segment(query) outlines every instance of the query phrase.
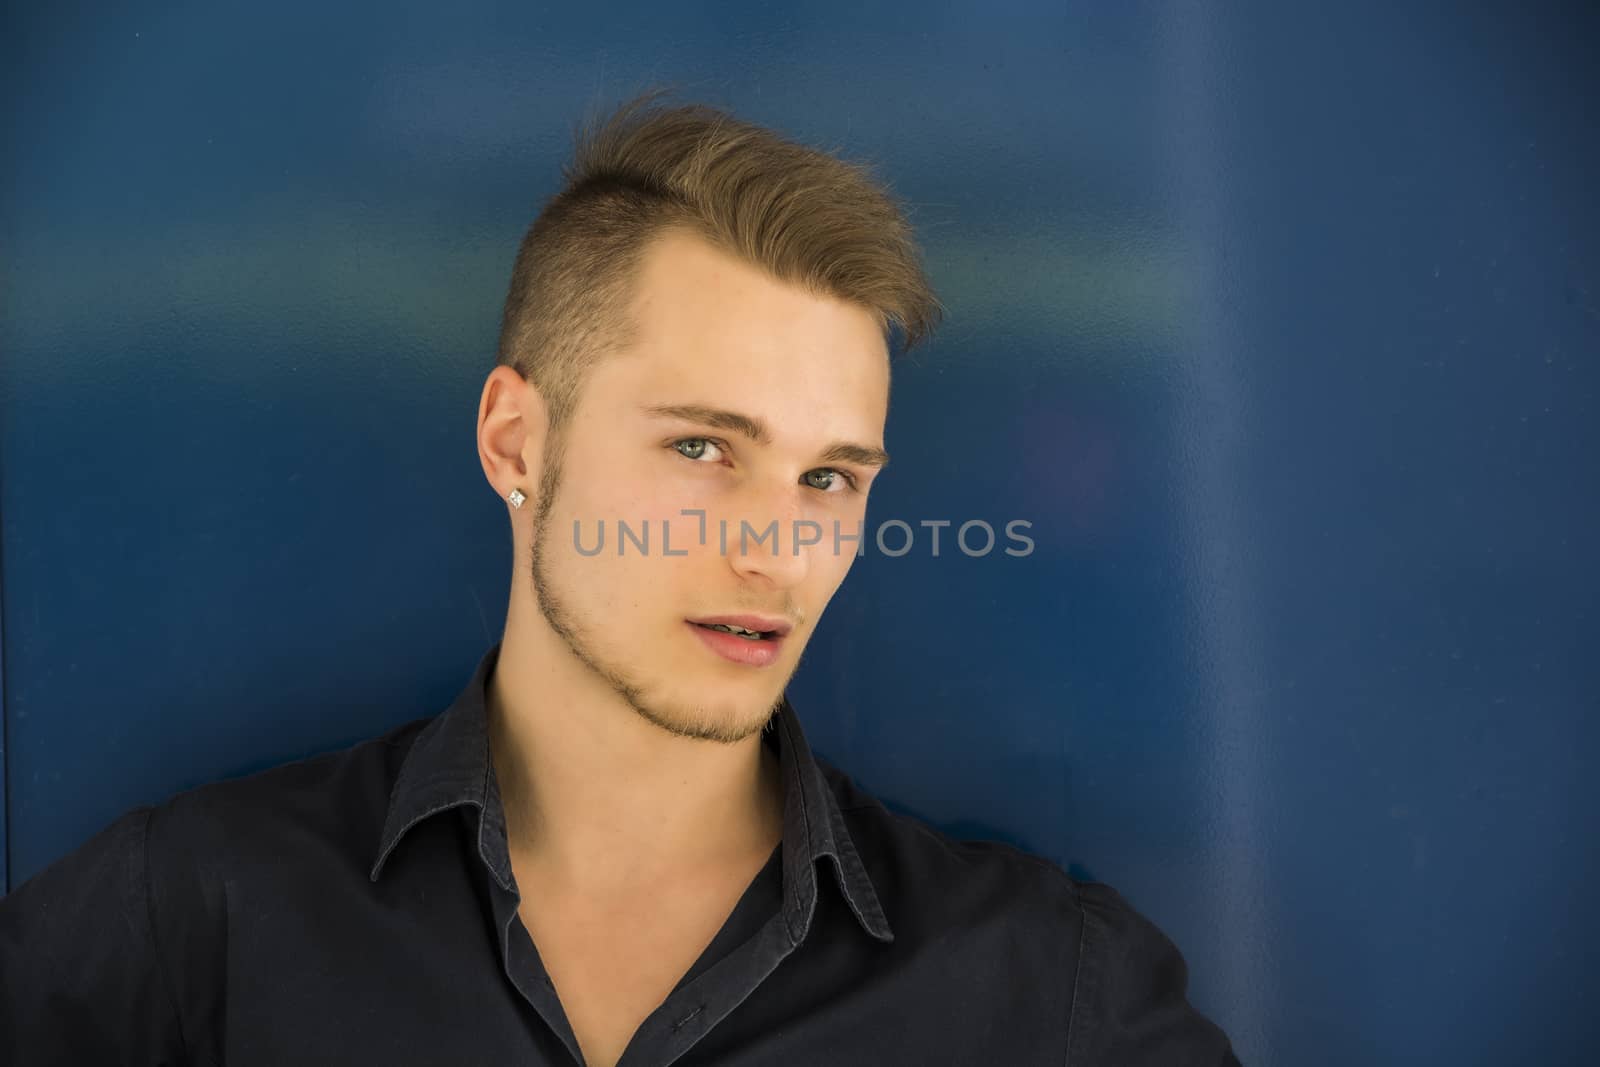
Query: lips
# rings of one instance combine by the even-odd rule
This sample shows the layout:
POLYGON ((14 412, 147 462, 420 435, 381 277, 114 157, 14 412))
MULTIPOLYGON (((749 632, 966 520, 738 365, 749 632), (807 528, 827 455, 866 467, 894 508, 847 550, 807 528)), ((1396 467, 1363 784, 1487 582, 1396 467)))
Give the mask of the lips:
POLYGON ((753 632, 761 635, 762 639, 769 640, 786 636, 792 628, 790 623, 780 617, 745 614, 704 617, 687 620, 695 625, 705 628, 709 628, 720 625, 753 632))
POLYGON ((717 616, 704 619, 687 619, 683 622, 705 646, 726 661, 746 667, 768 667, 778 661, 784 647, 784 633, 789 632, 789 624, 779 619, 756 616, 717 616), (714 629, 719 624, 757 632, 759 637, 746 637, 720 629, 714 629))

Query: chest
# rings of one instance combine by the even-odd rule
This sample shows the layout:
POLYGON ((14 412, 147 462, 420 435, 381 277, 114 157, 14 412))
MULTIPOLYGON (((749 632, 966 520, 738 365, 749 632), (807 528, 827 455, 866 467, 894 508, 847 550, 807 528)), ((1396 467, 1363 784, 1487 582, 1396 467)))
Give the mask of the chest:
POLYGON ((639 1025, 664 1001, 722 928, 746 886, 733 879, 717 883, 607 899, 567 898, 525 892, 518 912, 536 947, 589 1067, 615 1065, 639 1025))

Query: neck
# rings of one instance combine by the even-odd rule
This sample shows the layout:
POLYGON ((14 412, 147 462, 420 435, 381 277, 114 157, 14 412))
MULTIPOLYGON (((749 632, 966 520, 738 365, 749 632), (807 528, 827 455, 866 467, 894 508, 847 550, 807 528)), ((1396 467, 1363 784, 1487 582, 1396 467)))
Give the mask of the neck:
POLYGON ((752 856, 765 858, 782 837, 782 789, 777 759, 756 733, 733 744, 682 737, 649 722, 570 653, 554 634, 515 634, 509 625, 487 692, 492 757, 506 817, 508 840, 514 857, 569 885, 614 891, 684 874, 747 864, 752 856))

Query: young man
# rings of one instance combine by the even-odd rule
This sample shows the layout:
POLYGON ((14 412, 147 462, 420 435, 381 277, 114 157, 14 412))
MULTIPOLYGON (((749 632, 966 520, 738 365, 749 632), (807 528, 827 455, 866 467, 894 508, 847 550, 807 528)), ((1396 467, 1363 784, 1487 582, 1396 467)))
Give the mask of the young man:
POLYGON ((883 451, 893 330, 915 344, 939 318, 902 215, 866 172, 705 107, 661 108, 652 96, 635 101, 583 136, 565 188, 539 215, 517 257, 496 366, 480 396, 476 444, 487 480, 509 503, 516 562, 505 631, 449 710, 352 749, 180 794, 128 814, 0 903, 0 1062, 11 1064, 670 1064, 1218 1065, 1237 1062, 1223 1033, 1188 1005, 1180 952, 1106 885, 1076 883, 1055 866, 999 844, 959 842, 886 809, 813 756, 784 689, 852 560, 883 451))

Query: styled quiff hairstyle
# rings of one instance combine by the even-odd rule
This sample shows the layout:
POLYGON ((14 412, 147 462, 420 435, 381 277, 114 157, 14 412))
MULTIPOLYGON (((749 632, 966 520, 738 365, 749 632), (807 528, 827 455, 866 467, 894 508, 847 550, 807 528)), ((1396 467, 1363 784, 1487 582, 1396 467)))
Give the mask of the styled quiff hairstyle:
POLYGON ((573 162, 563 169, 564 186, 545 206, 520 244, 504 310, 497 363, 513 367, 545 396, 553 431, 563 427, 576 405, 585 370, 601 357, 632 344, 631 294, 642 252, 652 238, 671 226, 683 227, 778 279, 859 305, 874 314, 887 339, 895 327, 903 333, 903 352, 928 337, 943 312, 924 275, 909 225, 891 194, 874 180, 866 167, 804 146, 706 105, 656 106, 659 88, 626 102, 608 118, 578 130, 573 162))

